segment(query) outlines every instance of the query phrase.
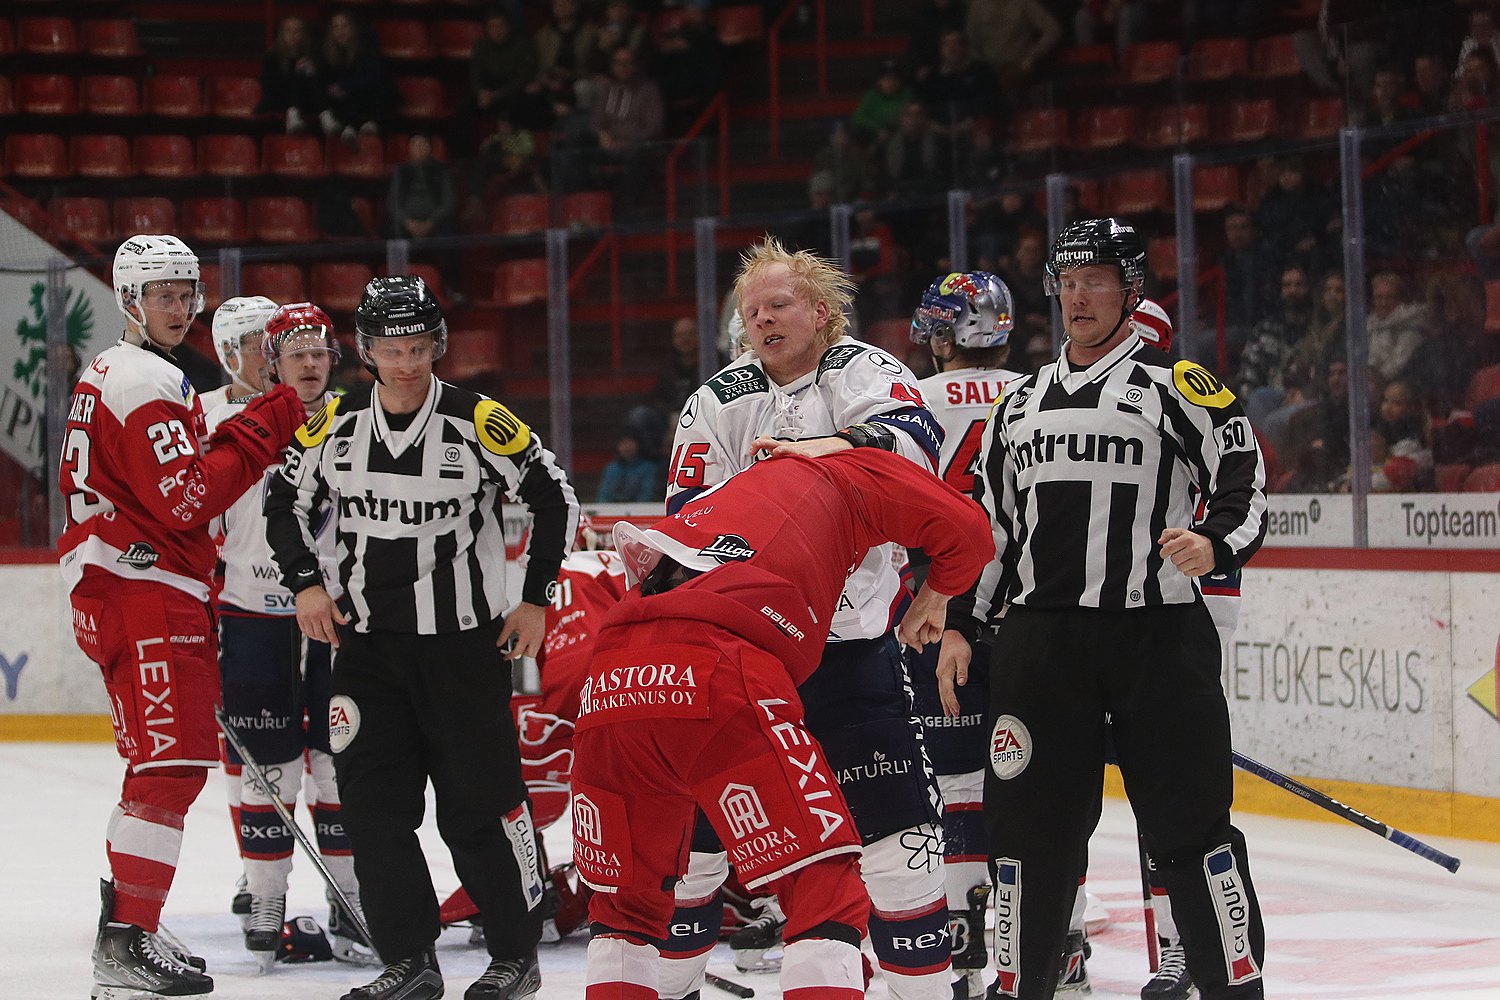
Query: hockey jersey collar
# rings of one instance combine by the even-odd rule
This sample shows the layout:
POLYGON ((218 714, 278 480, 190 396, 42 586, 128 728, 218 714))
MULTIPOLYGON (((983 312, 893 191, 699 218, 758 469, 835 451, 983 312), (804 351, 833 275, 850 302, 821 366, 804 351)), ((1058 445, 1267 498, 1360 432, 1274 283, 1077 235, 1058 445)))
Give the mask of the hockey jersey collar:
POLYGON ((1132 331, 1109 353, 1083 368, 1077 368, 1069 362, 1065 345, 1056 363, 1057 376, 1056 380, 1066 392, 1070 394, 1088 384, 1106 377, 1113 368, 1131 355, 1144 342, 1132 331))
POLYGON ((390 428, 379 399, 380 387, 378 383, 372 387, 373 432, 375 439, 383 444, 393 458, 398 458, 411 445, 422 438, 427 423, 436 407, 442 391, 443 383, 434 375, 430 375, 431 384, 424 403, 414 415, 412 421, 404 430, 396 431, 390 428))

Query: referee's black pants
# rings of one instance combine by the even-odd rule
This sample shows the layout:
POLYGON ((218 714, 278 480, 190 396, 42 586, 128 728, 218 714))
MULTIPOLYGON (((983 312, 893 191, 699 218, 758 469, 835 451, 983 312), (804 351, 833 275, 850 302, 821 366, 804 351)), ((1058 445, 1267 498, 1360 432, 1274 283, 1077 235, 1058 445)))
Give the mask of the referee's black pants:
POLYGON ((377 951, 387 964, 413 957, 432 945, 440 933, 439 906, 416 831, 423 821, 427 780, 434 786, 439 833, 451 852, 457 876, 481 912, 489 951, 496 959, 528 956, 541 937, 540 864, 528 815, 507 823, 506 816, 527 801, 510 707, 511 669, 495 646, 501 623, 452 634, 420 635, 342 629, 332 677, 332 742, 344 824, 350 841, 365 914, 377 951), (352 738, 338 732, 339 712, 348 708, 346 699, 354 704, 352 738))
POLYGON ((1121 611, 1009 609, 998 630, 991 662, 991 765, 985 776, 984 813, 996 883, 996 963, 1002 986, 1024 1000, 1050 1000, 1055 991, 1072 907, 1091 836, 1101 814, 1107 713, 1128 798, 1171 901, 1192 978, 1204 1000, 1241 1000, 1262 997, 1263 928, 1242 835, 1230 823, 1233 782, 1228 708, 1220 682, 1220 645, 1211 617, 1201 602, 1121 611))

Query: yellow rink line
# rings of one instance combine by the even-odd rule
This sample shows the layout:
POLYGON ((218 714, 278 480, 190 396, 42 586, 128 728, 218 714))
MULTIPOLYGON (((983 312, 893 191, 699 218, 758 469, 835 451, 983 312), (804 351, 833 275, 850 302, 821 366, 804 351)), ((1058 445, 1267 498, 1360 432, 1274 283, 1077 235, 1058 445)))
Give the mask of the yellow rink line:
MULTIPOLYGON (((1415 835, 1437 835, 1500 842, 1500 800, 1464 794, 1400 788, 1325 779, 1303 779, 1318 790, 1389 825, 1415 835)), ((109 717, 97 715, 36 715, 0 714, 0 741, 107 742, 113 739, 109 717)), ((1258 814, 1341 823, 1347 821, 1253 775, 1236 771, 1235 810, 1258 814)), ((1117 768, 1106 768, 1105 793, 1124 798, 1123 784, 1117 768)))

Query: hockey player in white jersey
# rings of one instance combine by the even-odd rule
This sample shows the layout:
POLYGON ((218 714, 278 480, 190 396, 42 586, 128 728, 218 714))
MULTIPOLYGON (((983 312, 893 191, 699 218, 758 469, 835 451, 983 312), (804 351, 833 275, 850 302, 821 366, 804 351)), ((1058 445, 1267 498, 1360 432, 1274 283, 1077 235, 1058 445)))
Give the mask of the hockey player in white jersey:
MULTIPOLYGON (((221 629, 220 662, 225 717, 269 778, 290 813, 295 809, 306 749, 316 798, 309 802, 322 860, 347 898, 358 901, 357 886, 347 837, 343 833, 327 733, 330 668, 330 647, 303 637, 296 624, 294 596, 282 585, 266 535, 263 479, 221 517, 224 584, 216 606, 221 629)), ((249 901, 244 940, 265 973, 279 950, 294 837, 277 815, 268 790, 257 784, 245 769, 238 786, 238 837, 249 901)), ((330 371, 340 352, 331 322, 324 311, 308 302, 278 307, 263 321, 262 343, 238 355, 241 362, 265 366, 240 384, 281 383, 295 390, 310 416, 333 397, 327 390, 330 371)), ((329 920, 335 958, 369 964, 376 960, 334 905, 329 920)), ((330 507, 319 526, 319 553, 327 588, 338 590, 330 507)), ((243 400, 229 400, 206 415, 210 427, 243 407, 243 400)), ((238 772, 242 763, 231 746, 227 752, 227 770, 238 772)))
MULTIPOLYGON (((735 288, 750 350, 699 388, 681 410, 669 474, 668 511, 676 511, 691 498, 770 454, 822 455, 851 447, 880 447, 935 471, 943 436, 909 369, 888 354, 844 335, 853 286, 831 263, 806 252, 792 253, 770 238, 746 251, 735 288)), ((863 875, 873 904, 868 932, 893 998, 950 998, 947 911, 941 868, 940 802, 892 626, 905 593, 888 546, 881 546, 851 570, 821 666, 800 689, 809 730, 822 742, 863 839, 863 875)), ((715 894, 728 869, 721 849, 709 839, 698 839, 689 873, 677 886, 679 910, 671 923, 694 931, 667 941, 660 986, 663 998, 682 998, 697 988, 723 910, 715 894)))
MULTIPOLYGON (((952 986, 956 1000, 983 996, 986 961, 985 912, 990 882, 981 809, 988 732, 984 725, 989 689, 977 672, 959 693, 962 709, 959 717, 946 717, 938 693, 936 675, 938 645, 931 645, 920 651, 904 651, 929 750, 943 796, 944 866, 953 969, 960 978, 952 986)), ((1008 339, 1014 324, 1012 295, 1004 282, 989 272, 951 273, 932 281, 912 317, 910 341, 927 347, 938 373, 919 382, 920 392, 945 432, 937 472, 947 483, 967 495, 971 493, 986 419, 1007 383, 1020 375, 1003 367, 1009 352, 1008 339)), ((926 567, 913 566, 917 576, 926 567)))
POLYGON ((200 400, 206 415, 222 403, 251 396, 263 391, 261 376, 264 360, 261 355, 263 334, 266 322, 277 309, 277 303, 263 296, 240 296, 225 300, 214 313, 212 324, 212 339, 222 370, 232 378, 229 384, 202 394, 200 400))

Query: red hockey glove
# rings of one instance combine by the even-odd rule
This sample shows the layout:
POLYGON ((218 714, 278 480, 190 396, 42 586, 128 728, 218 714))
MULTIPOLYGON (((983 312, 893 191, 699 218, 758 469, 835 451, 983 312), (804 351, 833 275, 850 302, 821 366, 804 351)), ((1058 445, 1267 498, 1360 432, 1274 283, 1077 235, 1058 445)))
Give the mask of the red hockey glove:
POLYGON ((223 421, 215 432, 211 443, 215 446, 229 445, 243 450, 262 467, 279 463, 281 452, 291 441, 294 432, 306 419, 307 415, 303 404, 295 391, 284 384, 279 386, 247 403, 240 412, 223 421))

